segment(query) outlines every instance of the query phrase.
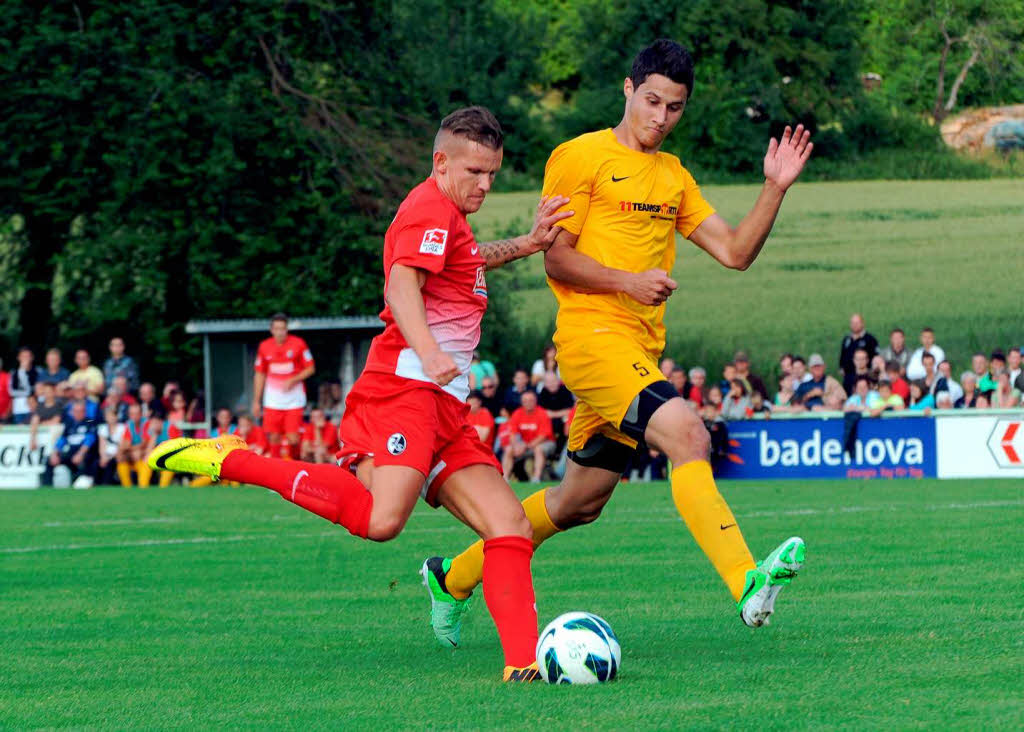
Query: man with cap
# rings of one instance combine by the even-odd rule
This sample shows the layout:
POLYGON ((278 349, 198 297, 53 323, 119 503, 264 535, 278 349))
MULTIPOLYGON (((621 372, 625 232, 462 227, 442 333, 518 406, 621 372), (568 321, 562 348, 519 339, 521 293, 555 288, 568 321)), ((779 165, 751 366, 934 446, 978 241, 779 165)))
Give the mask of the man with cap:
POLYGON ((757 392, 761 394, 764 399, 768 399, 768 391, 762 379, 758 376, 750 371, 750 362, 747 353, 741 349, 735 353, 734 362, 736 372, 736 378, 744 381, 748 388, 748 393, 753 392, 757 392))
POLYGON ((833 410, 841 409, 847 395, 841 384, 833 377, 825 374, 825 361, 820 354, 814 353, 809 357, 808 364, 810 369, 811 379, 801 384, 796 391, 795 395, 806 408, 813 411, 833 410))

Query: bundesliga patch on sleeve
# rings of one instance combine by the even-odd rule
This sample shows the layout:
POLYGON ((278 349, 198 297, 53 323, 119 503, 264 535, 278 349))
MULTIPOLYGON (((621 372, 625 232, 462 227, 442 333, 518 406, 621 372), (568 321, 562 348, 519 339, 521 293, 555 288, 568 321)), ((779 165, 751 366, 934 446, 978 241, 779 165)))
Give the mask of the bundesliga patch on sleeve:
POLYGON ((429 229, 425 231, 420 247, 419 252, 425 254, 440 255, 444 254, 448 233, 446 229, 429 229))

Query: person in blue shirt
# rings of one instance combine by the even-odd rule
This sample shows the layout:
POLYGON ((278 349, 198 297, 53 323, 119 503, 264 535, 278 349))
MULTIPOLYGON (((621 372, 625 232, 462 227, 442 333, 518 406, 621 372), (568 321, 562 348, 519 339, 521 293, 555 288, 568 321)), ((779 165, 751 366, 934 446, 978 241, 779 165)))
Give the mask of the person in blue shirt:
POLYGON ((929 391, 927 384, 922 380, 914 380, 910 382, 910 401, 909 410, 920 411, 926 411, 935 407, 935 400, 933 396, 929 391))
POLYGON ((97 427, 95 421, 86 416, 86 400, 77 400, 71 404, 69 415, 64 419, 62 433, 55 444, 42 477, 42 485, 53 485, 53 471, 56 466, 64 465, 71 469, 73 481, 84 474, 95 480, 97 456, 97 427))

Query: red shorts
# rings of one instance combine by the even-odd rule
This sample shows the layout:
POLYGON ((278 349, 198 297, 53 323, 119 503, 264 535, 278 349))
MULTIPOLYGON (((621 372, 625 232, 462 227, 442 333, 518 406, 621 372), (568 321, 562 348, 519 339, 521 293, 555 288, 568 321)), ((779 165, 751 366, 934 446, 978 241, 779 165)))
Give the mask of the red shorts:
POLYGON ((263 414, 262 427, 265 433, 272 434, 295 434, 299 433, 303 418, 303 408, 283 409, 263 408, 263 414))
POLYGON ((386 374, 366 373, 359 378, 348 396, 340 428, 341 449, 337 454, 340 465, 351 466, 371 456, 375 465, 400 465, 414 468, 425 476, 422 494, 428 504, 437 508, 437 491, 452 474, 468 466, 480 464, 490 465, 500 472, 500 466, 491 450, 480 442, 477 431, 464 419, 470 407, 451 395, 420 382, 386 374))

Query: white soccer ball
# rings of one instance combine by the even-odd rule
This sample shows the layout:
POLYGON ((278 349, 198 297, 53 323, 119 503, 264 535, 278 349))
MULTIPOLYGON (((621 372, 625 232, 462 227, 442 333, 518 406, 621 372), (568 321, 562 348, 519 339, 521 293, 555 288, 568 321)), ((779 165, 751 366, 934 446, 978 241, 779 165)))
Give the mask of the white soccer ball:
POLYGON ((607 622, 595 614, 577 611, 563 614, 547 625, 540 636, 537 648, 537 660, 541 676, 550 684, 590 684, 610 681, 615 678, 621 661, 621 649, 617 638, 607 622))

